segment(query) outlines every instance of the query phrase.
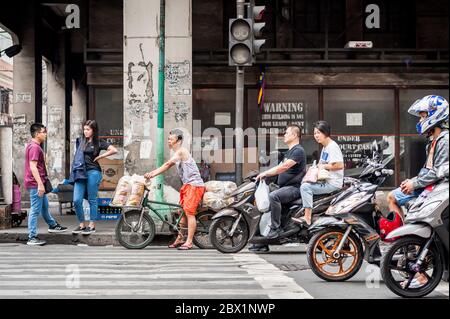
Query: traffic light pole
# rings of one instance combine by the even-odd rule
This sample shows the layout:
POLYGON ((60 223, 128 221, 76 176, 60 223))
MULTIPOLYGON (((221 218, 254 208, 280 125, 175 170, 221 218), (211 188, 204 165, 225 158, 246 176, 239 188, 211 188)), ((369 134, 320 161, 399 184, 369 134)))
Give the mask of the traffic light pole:
MULTIPOLYGON (((243 130, 244 122, 243 124, 244 100, 244 94, 245 76, 244 67, 236 67, 236 110, 235 114, 236 118, 236 145, 235 149, 236 154, 235 159, 235 170, 236 182, 239 186, 243 180, 243 161, 244 139, 243 130)), ((245 12, 245 0, 236 0, 237 4, 237 18, 244 18, 245 12)))

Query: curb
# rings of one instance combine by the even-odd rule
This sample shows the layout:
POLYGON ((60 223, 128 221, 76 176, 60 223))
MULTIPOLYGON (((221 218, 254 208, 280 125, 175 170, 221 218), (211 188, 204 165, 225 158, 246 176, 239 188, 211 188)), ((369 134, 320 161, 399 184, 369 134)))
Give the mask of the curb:
MULTIPOLYGON (((51 234, 45 233, 39 234, 39 238, 46 241, 47 244, 58 245, 77 245, 100 246, 120 246, 119 242, 115 239, 115 234, 110 232, 106 233, 95 233, 88 236, 78 235, 74 235, 70 233, 58 234, 51 234)), ((0 243, 15 243, 26 244, 28 240, 28 235, 23 233, 0 233, 0 243)), ((156 235, 150 246, 166 246, 175 238, 171 235, 156 235)))

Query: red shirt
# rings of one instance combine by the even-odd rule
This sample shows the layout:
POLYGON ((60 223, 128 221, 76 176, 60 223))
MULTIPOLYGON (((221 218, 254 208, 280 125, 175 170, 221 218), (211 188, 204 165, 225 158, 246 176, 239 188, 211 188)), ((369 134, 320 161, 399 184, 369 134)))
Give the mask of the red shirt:
POLYGON ((36 189, 38 186, 38 184, 31 172, 30 161, 37 161, 37 168, 42 181, 44 184, 47 177, 47 173, 45 163, 45 158, 44 153, 40 145, 33 140, 26 146, 25 155, 25 167, 24 184, 26 189, 36 189))

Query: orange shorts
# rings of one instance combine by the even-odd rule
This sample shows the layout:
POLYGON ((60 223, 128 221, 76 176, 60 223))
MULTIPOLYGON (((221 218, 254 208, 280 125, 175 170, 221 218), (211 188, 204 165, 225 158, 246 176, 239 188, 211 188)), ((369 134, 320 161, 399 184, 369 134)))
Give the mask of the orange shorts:
POLYGON ((180 204, 187 215, 196 215, 197 209, 201 202, 206 189, 205 187, 194 186, 187 184, 183 185, 180 191, 180 204))

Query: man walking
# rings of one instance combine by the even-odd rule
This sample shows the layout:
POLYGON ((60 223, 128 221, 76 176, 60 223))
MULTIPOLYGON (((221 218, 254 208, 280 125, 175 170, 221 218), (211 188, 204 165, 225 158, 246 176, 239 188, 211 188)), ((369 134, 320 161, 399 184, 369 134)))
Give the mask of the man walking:
POLYGON ((66 231, 68 229, 62 226, 55 221, 49 212, 49 206, 45 188, 45 184, 48 179, 45 161, 45 155, 40 145, 47 139, 47 131, 44 125, 36 123, 31 126, 30 131, 32 139, 26 147, 25 154, 25 171, 24 182, 25 188, 29 191, 30 195, 31 208, 28 220, 29 239, 26 245, 35 246, 41 246, 47 243, 37 237, 37 224, 38 216, 41 215, 49 226, 48 233, 58 233, 66 231))

